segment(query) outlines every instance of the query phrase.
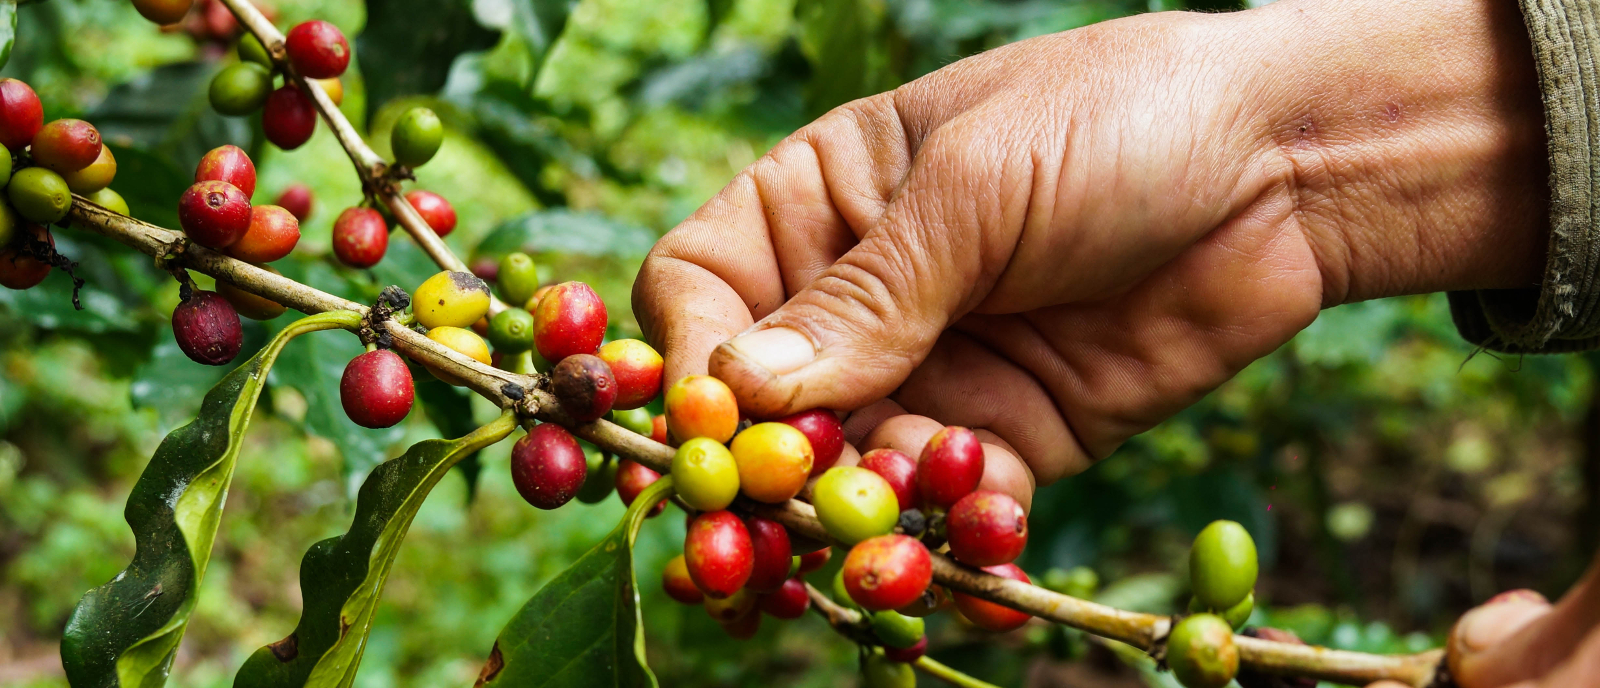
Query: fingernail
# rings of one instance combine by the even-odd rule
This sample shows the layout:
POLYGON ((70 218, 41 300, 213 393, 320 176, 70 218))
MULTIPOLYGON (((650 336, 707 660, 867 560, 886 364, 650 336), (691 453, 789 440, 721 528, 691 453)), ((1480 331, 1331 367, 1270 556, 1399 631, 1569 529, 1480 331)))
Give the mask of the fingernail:
POLYGON ((1496 596, 1487 603, 1470 611, 1461 618, 1455 634, 1461 650, 1467 652, 1478 652, 1503 639, 1533 619, 1548 612, 1549 604, 1542 595, 1532 591, 1511 591, 1519 594, 1504 594, 1496 596))
POLYGON ((1516 589, 1502 592, 1492 597, 1483 604, 1486 605, 1494 605, 1514 601, 1529 602, 1543 604, 1548 604, 1548 599, 1537 591, 1529 589, 1516 589))
POLYGON ((812 362, 816 357, 816 350, 809 339, 796 330, 784 327, 773 327, 738 336, 726 344, 751 362, 763 368, 774 375, 783 375, 794 371, 812 362))

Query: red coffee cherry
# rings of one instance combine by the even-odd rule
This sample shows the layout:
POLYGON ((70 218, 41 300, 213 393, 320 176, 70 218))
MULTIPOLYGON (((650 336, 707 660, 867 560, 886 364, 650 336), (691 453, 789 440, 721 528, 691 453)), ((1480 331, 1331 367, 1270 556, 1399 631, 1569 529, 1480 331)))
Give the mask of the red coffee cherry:
POLYGON ((798 619, 809 609, 810 599, 804 582, 798 578, 788 578, 776 591, 758 596, 758 605, 762 611, 776 618, 788 620, 798 619))
POLYGON ((42 103, 31 87, 24 82, 11 78, 0 79, 0 143, 13 152, 19 152, 30 144, 43 125, 42 103))
POLYGON ((535 322, 534 338, 536 349, 548 361, 557 362, 573 354, 592 354, 597 351, 604 337, 608 318, 605 304, 589 285, 581 282, 566 282, 554 286, 538 303, 534 312, 535 322))
POLYGON ((931 558, 925 546, 915 539, 904 535, 882 535, 865 540, 853 547, 847 555, 842 568, 843 579, 849 595, 859 606, 872 611, 887 610, 904 607, 918 600, 932 582, 931 558))
POLYGON ((278 260, 292 252, 300 237, 299 223, 289 211, 274 205, 261 205, 252 207, 249 225, 244 235, 225 249, 225 253, 235 258, 254 263, 266 263, 278 260))
POLYGON ((926 654, 927 644, 927 637, 923 636, 917 643, 908 648, 900 649, 883 646, 884 656, 891 661, 906 663, 915 662, 926 654))
POLYGON ((348 417, 358 425, 368 428, 387 428, 399 423, 409 414, 414 401, 413 379, 407 366, 400 356, 392 351, 379 349, 361 354, 350 361, 344 371, 340 383, 341 404, 348 417))
POLYGON ((338 77, 344 73, 350 61, 350 48, 342 32, 332 24, 321 20, 311 20, 295 26, 286 35, 285 46, 289 59, 298 74, 306 78, 323 79, 338 77))
POLYGON ((1012 497, 993 491, 976 491, 962 498, 949 511, 946 519, 948 540, 951 553, 962 562, 979 567, 1008 563, 1015 560, 1026 546, 1028 532, 1027 517, 1022 507, 1012 497))
POLYGON ((511 456, 511 470, 514 485, 525 500, 537 508, 549 510, 562 506, 572 499, 582 487, 587 476, 587 459, 580 445, 566 429, 553 423, 543 423, 536 426, 514 444, 511 456))
POLYGON ((922 498, 932 505, 947 509, 977 488, 984 471, 984 453, 977 436, 969 429, 957 426, 949 426, 935 434, 923 449, 918 468, 918 487, 922 498))
POLYGON ((311 189, 302 183, 295 183, 286 188, 275 200, 275 204, 289 211, 298 221, 303 222, 310 217, 313 207, 313 195, 311 189))
POLYGON ((610 411, 617 395, 617 384, 609 367, 599 357, 588 354, 577 354, 562 359, 551 372, 551 382, 552 390, 566 412, 575 422, 588 422, 599 418, 610 411))
POLYGON ((859 465, 883 477, 889 484, 896 495, 900 511, 904 511, 919 507, 921 503, 920 494, 917 484, 917 461, 905 453, 889 448, 879 448, 862 455, 859 465))
POLYGON ((689 575, 684 555, 678 555, 669 561, 662 573, 662 582, 663 588, 669 597, 678 602, 685 604, 701 604, 705 598, 703 592, 696 587, 689 575))
POLYGON ((45 226, 32 224, 22 225, 11 243, 0 250, 0 286, 16 290, 28 289, 42 282, 48 276, 52 265, 36 259, 22 250, 23 242, 26 237, 36 241, 43 241, 54 247, 53 237, 45 226))
POLYGON ((59 119, 44 125, 35 135, 31 143, 31 153, 35 162, 60 174, 64 174, 82 169, 93 163, 100 155, 102 144, 98 131, 89 123, 79 119, 59 119))
POLYGON ((253 162, 243 150, 236 146, 230 144, 213 149, 205 155, 197 166, 194 182, 213 181, 224 181, 238 188, 248 198, 252 197, 257 183, 257 174, 253 162))
MULTIPOLYGON (((963 616, 980 628, 997 632, 1010 631, 1020 627, 1026 623, 1031 616, 1025 613, 991 602, 959 592, 951 591, 955 604, 963 616)), ((985 572, 1025 583, 1031 583, 1030 577, 1017 566, 1008 563, 982 568, 985 572)))
POLYGON ((193 4, 193 0, 133 0, 133 5, 140 14, 147 19, 159 25, 165 26, 174 24, 184 19, 193 4))
POLYGON ((243 341, 242 325, 239 316, 231 304, 215 292, 195 290, 187 300, 179 304, 172 315, 172 325, 175 338, 181 350, 194 361, 207 365, 220 366, 231 362, 240 351, 243 341))
POLYGON ((794 562, 789 535, 783 526, 774 521, 758 517, 750 517, 746 523, 753 549, 753 562, 751 574, 744 586, 758 593, 773 593, 780 589, 788 578, 794 562))
POLYGON ((455 211, 448 201, 437 193, 424 190, 414 190, 405 194, 405 198, 422 217, 426 223, 438 236, 442 238, 450 234, 457 225, 457 216, 455 211))
POLYGON ((756 594, 744 589, 740 589, 731 596, 724 598, 707 597, 704 603, 704 607, 711 618, 722 624, 731 623, 753 613, 757 608, 757 598, 756 594))
POLYGON ((239 189, 228 183, 219 181, 206 181, 194 184, 185 191, 179 200, 178 215, 181 228, 193 240, 203 246, 220 250, 239 240, 249 228, 252 214, 249 199, 239 189))
POLYGON ((711 598, 727 598, 742 589, 749 578, 753 567, 753 545, 749 534, 742 521, 732 513, 724 510, 702 513, 689 524, 684 547, 688 570, 697 587, 711 598))
POLYGON ((336 257, 346 265, 357 268, 368 268, 380 262, 386 253, 389 233, 382 217, 376 210, 370 208, 352 207, 344 210, 335 221, 332 234, 332 247, 336 257))
POLYGON ((738 428, 740 417, 736 399, 728 386, 720 380, 707 375, 689 375, 668 387, 664 396, 666 423, 672 439, 680 442, 697 437, 705 437, 725 443, 732 439, 738 428))
POLYGON ((662 386, 664 361, 660 355, 646 343, 635 339, 620 339, 604 344, 596 354, 609 365, 618 383, 618 396, 613 408, 625 410, 643 407, 659 394, 662 386))
MULTIPOLYGON (((660 474, 645 466, 631 460, 624 459, 619 462, 616 473, 615 486, 619 497, 625 505, 631 505, 640 493, 651 484, 660 478, 660 474)), ((667 500, 663 499, 649 512, 648 517, 653 517, 660 514, 664 510, 667 500)))
POLYGON ((664 415, 657 415, 652 418, 652 431, 650 437, 652 440, 661 444, 669 444, 669 440, 666 423, 666 419, 664 415))
POLYGON ((275 90, 269 95, 263 108, 262 119, 263 132, 268 140, 282 149, 291 150, 303 145, 314 133, 317 115, 312 101, 295 87, 286 85, 275 90))
POLYGON ((826 409, 811 409, 782 418, 777 421, 795 427, 805 434, 811 445, 814 456, 810 475, 814 477, 819 475, 835 464, 842 452, 844 444, 842 425, 835 414, 826 409))
POLYGON ((832 547, 825 547, 823 548, 800 556, 800 561, 797 574, 802 576, 821 569, 831 559, 832 551, 832 547))

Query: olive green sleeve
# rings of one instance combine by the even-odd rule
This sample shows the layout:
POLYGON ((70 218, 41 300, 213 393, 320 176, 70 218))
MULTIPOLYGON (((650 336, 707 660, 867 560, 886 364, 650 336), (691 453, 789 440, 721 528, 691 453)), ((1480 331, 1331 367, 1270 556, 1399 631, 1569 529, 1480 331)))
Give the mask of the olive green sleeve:
POLYGON ((1550 167, 1550 238, 1548 262, 1541 289, 1452 292, 1449 297, 1453 318, 1464 339, 1492 350, 1514 353, 1558 353, 1600 348, 1600 61, 1600 0, 1519 0, 1532 42, 1544 104, 1550 167))

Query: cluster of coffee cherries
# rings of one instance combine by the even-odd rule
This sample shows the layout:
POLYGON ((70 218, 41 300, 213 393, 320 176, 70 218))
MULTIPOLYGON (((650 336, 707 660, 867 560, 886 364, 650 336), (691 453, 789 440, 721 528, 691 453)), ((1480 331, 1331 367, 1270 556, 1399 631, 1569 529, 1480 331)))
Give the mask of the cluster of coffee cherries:
MULTIPOLYGON (((257 181, 254 163, 238 146, 225 145, 207 152, 196 168, 195 181, 178 200, 179 225, 192 242, 278 274, 269 264, 290 254, 300 239, 299 217, 280 205, 251 205, 257 181)), ((182 301, 173 313, 172 324, 177 344, 194 361, 209 365, 224 365, 236 358, 243 341, 240 316, 258 320, 272 319, 285 312, 285 306, 218 280, 216 292, 193 289, 186 284, 181 292, 182 301)))
MULTIPOLYGON (((335 255, 342 264, 357 268, 369 268, 380 263, 387 251, 392 220, 379 208, 359 206, 345 209, 336 219, 333 227, 332 246, 335 255)), ((391 132, 391 144, 396 164, 409 168, 421 166, 433 158, 443 142, 443 124, 435 113, 426 107, 413 107, 401 115, 391 132)), ((406 193, 404 197, 436 235, 442 238, 450 234, 457 226, 457 215, 452 205, 442 196, 431 191, 415 189, 406 193)))
POLYGON ((129 211, 122 197, 107 187, 115 177, 118 164, 93 125, 78 119, 59 119, 44 124, 42 103, 31 87, 18 79, 0 79, 0 146, 0 185, 5 191, 0 197, 0 284, 11 289, 28 289, 42 282, 51 270, 54 240, 47 226, 65 221, 75 193, 111 210, 125 214, 129 211))
POLYGON ((1189 614, 1175 625, 1168 637, 1165 658, 1175 677, 1187 688, 1220 688, 1229 684, 1239 672, 1239 655, 1233 641, 1233 632, 1242 628, 1255 608, 1254 588, 1258 574, 1257 548, 1247 530, 1237 522, 1221 520, 1209 524, 1195 539, 1190 549, 1189 568, 1192 597, 1189 604, 1189 614))
MULTIPOLYGON (((298 148, 309 140, 315 130, 317 113, 311 98, 299 88, 295 82, 285 77, 280 85, 275 84, 279 69, 261 42, 255 36, 247 34, 237 42, 238 61, 220 70, 209 85, 209 99, 214 110, 226 116, 245 116, 260 111, 263 133, 270 142, 286 150, 298 148)), ((349 44, 340 30, 326 21, 310 20, 294 26, 285 36, 285 49, 289 61, 297 75, 317 82, 336 105, 342 103, 343 87, 340 78, 347 68, 351 57, 349 44)))

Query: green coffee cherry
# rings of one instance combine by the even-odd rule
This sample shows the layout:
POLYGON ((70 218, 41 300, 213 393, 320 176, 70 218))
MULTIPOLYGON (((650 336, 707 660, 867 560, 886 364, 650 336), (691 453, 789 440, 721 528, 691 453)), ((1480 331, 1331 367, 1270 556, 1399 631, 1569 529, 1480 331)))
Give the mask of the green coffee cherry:
POLYGON ((813 501, 818 519, 830 535, 846 544, 854 544, 872 537, 892 532, 899 518, 898 499, 886 479, 871 471, 857 466, 830 468, 813 486, 813 501))
POLYGON ((1253 591, 1242 601, 1227 610, 1221 612, 1220 616, 1235 630, 1242 628, 1253 613, 1255 601, 1253 591))
POLYGON ((925 631, 925 623, 922 618, 907 616, 892 610, 874 612, 871 616, 871 622, 875 635, 885 646, 900 649, 910 648, 923 638, 925 631))
POLYGON ((858 608, 858 606, 849 594, 844 582, 842 568, 835 576, 832 585, 832 594, 835 602, 842 606, 849 608, 858 608))
POLYGON ((21 219, 8 202, 0 200, 0 248, 9 244, 15 236, 21 219))
POLYGON ((1099 576, 1092 568, 1080 565, 1067 570, 1057 568, 1049 570, 1045 575, 1043 581, 1044 587, 1059 593, 1082 599, 1089 599, 1097 592, 1099 585, 1099 576))
POLYGON ((1247 531, 1237 522, 1220 520, 1210 524, 1196 537, 1191 549, 1189 562, 1191 583, 1194 594, 1207 610, 1228 610, 1243 601, 1252 591, 1258 575, 1257 551, 1253 540, 1247 531))
POLYGON ((689 506, 702 511, 715 511, 727 508, 738 494, 740 486, 738 467, 730 450, 722 444, 709 438, 700 437, 688 440, 678 448, 671 462, 671 473, 678 496, 689 506))
POLYGON ((529 350, 508 355, 502 365, 504 369, 517 374, 526 375, 533 375, 539 372, 535 362, 536 354, 529 350))
POLYGON ((30 167, 19 171, 14 175, 6 189, 12 205, 23 217, 34 222, 47 224, 56 222, 65 217, 71 205, 71 195, 69 187, 60 175, 44 167, 30 167))
POLYGON ((243 62, 254 63, 270 71, 276 69, 270 55, 263 45, 253 34, 245 33, 238 43, 236 48, 239 59, 243 62))
POLYGON ((0 188, 8 183, 12 172, 12 160, 10 152, 2 146, 0 146, 0 188))
POLYGON ((497 283, 503 298, 509 304, 526 304, 539 286, 536 265, 526 253, 516 252, 507 255, 499 262, 497 283))
POLYGON ((220 114, 231 116, 244 116, 261 109, 272 90, 272 78, 267 69, 253 62, 240 62, 223 69, 213 78, 209 90, 209 96, 212 107, 220 114))
POLYGON ((869 688, 916 688, 916 676, 911 664, 893 661, 879 653, 872 653, 865 656, 863 667, 864 687, 869 688))
POLYGON ((611 415, 611 421, 633 432, 648 437, 653 433, 653 419, 648 410, 644 408, 625 410, 612 410, 611 415))
POLYGON ((531 349, 533 342, 534 320, 532 315, 520 308, 507 308, 491 318, 488 331, 488 338, 497 350, 505 354, 518 353, 531 349))
POLYGON ((434 112, 427 108, 413 108, 402 115, 395 125, 391 135, 391 145, 396 163, 409 167, 418 167, 429 161, 437 152, 441 146, 444 132, 442 123, 434 112))
POLYGON ((615 459, 606 459, 604 455, 598 451, 586 450, 587 470, 586 478, 575 497, 584 504, 594 504, 605 500, 614 489, 616 472, 619 461, 615 459))
POLYGON ((1221 688, 1233 680, 1238 670, 1239 658, 1231 627, 1220 617, 1210 614, 1197 614, 1185 618, 1176 625, 1167 639, 1166 660, 1174 675, 1186 688, 1221 688))

